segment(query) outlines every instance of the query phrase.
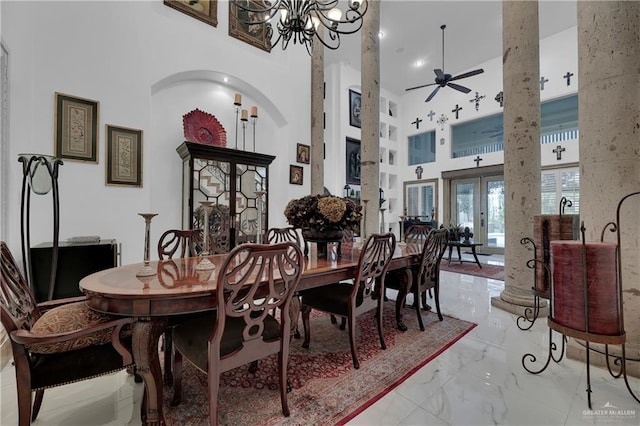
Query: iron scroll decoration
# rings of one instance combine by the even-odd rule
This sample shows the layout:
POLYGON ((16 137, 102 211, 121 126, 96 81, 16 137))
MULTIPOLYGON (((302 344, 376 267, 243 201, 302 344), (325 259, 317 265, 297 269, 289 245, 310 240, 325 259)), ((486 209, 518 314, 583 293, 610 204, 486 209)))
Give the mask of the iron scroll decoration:
POLYGON ((58 176, 59 166, 64 164, 62 160, 53 156, 37 154, 19 154, 18 160, 23 166, 23 175, 21 195, 21 238, 23 265, 31 290, 34 291, 33 274, 31 260, 30 225, 30 199, 32 190, 36 195, 44 195, 52 190, 53 212, 53 246, 51 264, 50 282, 47 295, 49 300, 53 299, 57 271, 59 240, 59 209, 58 176))
POLYGON ((362 28, 363 18, 368 8, 368 0, 349 0, 347 10, 343 13, 338 7, 341 2, 337 0, 314 0, 302 1, 296 0, 254 1, 231 0, 231 4, 237 6, 231 9, 236 11, 234 18, 238 21, 246 25, 266 24, 267 38, 271 39, 274 32, 274 24, 278 33, 278 37, 271 45, 275 45, 282 40, 282 49, 285 50, 291 40, 305 46, 309 54, 313 54, 314 43, 316 39, 326 47, 332 50, 337 49, 340 45, 340 35, 346 35, 356 33, 362 28), (279 13, 279 18, 272 19, 279 13))

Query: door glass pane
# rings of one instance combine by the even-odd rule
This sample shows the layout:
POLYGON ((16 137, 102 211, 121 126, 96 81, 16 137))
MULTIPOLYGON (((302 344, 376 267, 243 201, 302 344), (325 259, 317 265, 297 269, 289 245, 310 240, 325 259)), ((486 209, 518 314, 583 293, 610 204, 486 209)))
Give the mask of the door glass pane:
POLYGON ((418 211, 418 186, 407 187, 407 209, 406 214, 410 216, 414 216, 419 214, 418 211))
POLYGON ((462 228, 469 227, 470 231, 474 232, 474 183, 458 183, 456 186, 456 202, 455 223, 461 225, 462 228))
POLYGON ((425 216, 431 216, 433 208, 433 200, 434 196, 433 192, 434 188, 431 186, 423 186, 421 189, 421 206, 420 215, 425 216))
POLYGON ((489 181, 486 186, 487 208, 486 217, 487 215, 487 246, 504 248, 504 183, 503 179, 498 181, 489 181))

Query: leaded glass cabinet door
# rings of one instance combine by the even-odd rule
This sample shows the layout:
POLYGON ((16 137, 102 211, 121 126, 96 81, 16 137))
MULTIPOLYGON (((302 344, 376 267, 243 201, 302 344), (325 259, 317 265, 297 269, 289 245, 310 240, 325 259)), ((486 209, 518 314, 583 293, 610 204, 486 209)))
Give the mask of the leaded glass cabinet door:
POLYGON ((213 206, 209 215, 209 232, 211 236, 211 252, 226 253, 238 244, 259 241, 268 227, 268 167, 275 157, 268 155, 188 142, 185 142, 176 149, 183 161, 183 206, 182 225, 184 229, 201 229, 204 225, 204 216, 200 201, 212 201, 213 206))

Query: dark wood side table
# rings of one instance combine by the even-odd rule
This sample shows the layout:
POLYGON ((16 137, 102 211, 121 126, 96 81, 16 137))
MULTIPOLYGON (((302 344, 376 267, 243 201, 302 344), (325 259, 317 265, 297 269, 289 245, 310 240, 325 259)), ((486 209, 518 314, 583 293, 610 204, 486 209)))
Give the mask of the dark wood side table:
MULTIPOLYGON (((452 251, 455 246, 457 250, 458 258, 461 264, 466 261, 462 259, 460 248, 462 247, 466 248, 470 248, 476 264, 481 268, 483 268, 477 256, 476 249, 477 246, 482 246, 484 243, 465 242, 455 241, 448 241, 448 262, 450 265, 452 255, 452 251)), ((468 261, 472 263, 474 262, 468 261)))

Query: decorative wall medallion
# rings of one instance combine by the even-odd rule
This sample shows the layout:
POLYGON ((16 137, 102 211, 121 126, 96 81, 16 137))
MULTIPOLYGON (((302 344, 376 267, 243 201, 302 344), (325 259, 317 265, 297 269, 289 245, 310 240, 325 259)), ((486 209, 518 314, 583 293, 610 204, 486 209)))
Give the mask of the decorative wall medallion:
POLYGON ((183 115, 183 126, 185 141, 222 147, 226 147, 227 141, 226 131, 219 121, 212 115, 197 109, 183 115))
POLYGON ((438 125, 439 123, 441 127, 441 130, 444 130, 444 127, 447 121, 448 121, 448 117, 443 114, 441 114, 441 115, 437 121, 438 125))

